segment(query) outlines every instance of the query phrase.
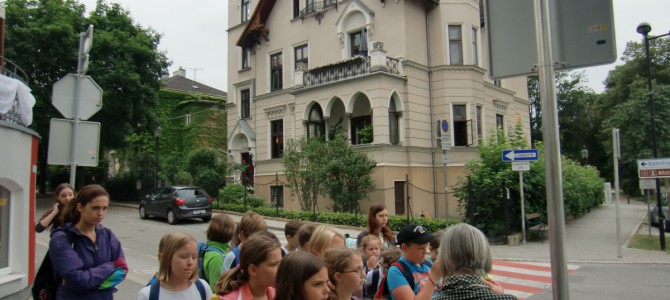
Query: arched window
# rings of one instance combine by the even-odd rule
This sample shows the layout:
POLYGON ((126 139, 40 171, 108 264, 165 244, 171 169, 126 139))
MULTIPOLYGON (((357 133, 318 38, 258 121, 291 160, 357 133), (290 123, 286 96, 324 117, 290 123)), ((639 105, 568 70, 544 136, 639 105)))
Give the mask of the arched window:
POLYGON ((323 137, 325 133, 325 123, 324 123, 322 110, 318 104, 312 106, 310 111, 307 123, 307 134, 308 138, 315 137, 323 137))
POLYGON ((393 146, 399 144, 399 114, 396 108, 395 100, 391 98, 389 109, 389 132, 390 142, 393 146))

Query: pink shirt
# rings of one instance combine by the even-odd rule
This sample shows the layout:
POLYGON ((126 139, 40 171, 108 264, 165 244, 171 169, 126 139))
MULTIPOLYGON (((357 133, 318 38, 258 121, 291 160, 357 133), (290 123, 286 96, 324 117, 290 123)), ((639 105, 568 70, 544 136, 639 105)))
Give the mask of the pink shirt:
MULTIPOLYGON (((254 300, 250 290, 248 283, 243 285, 239 289, 235 290, 228 294, 223 296, 218 296, 218 300, 254 300)), ((270 286, 267 290, 267 294, 268 300, 274 300, 275 296, 275 289, 270 286)))

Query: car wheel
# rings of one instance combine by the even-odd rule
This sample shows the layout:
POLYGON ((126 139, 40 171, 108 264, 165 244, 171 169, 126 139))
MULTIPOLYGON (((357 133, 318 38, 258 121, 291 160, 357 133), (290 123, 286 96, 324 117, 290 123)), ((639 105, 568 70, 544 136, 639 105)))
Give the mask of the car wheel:
POLYGON ((208 222, 211 220, 211 216, 206 216, 208 217, 204 217, 202 218, 203 222, 207 223, 208 222))
POLYGON ((147 215, 146 209, 145 207, 141 205, 139 208, 139 214, 141 219, 147 219, 148 217, 148 213, 147 215))
POLYGON ((167 220, 169 224, 173 225, 177 223, 178 221, 177 217, 176 216, 172 210, 168 210, 167 215, 167 220))

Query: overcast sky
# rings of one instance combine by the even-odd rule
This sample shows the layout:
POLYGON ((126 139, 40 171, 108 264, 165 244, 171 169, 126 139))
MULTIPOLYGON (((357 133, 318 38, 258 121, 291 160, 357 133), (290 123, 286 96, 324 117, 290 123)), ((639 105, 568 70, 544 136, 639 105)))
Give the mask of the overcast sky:
MULTIPOLYGON (((107 0, 107 2, 117 2, 130 11, 131 15, 135 21, 144 27, 151 27, 163 35, 158 49, 166 51, 172 63, 169 69, 170 73, 182 66, 187 72, 187 77, 218 89, 227 91, 227 31, 228 1, 236 0, 126 0, 107 0)), ((614 7, 617 50, 620 58, 627 41, 641 41, 641 35, 637 34, 636 27, 641 22, 649 22, 652 27, 651 36, 670 32, 670 0, 613 0, 614 7)), ((610 70, 614 68, 614 64, 585 68, 589 87, 600 93, 604 88, 602 83, 610 70)), ((94 8, 96 0, 79 0, 90 9, 94 8)))

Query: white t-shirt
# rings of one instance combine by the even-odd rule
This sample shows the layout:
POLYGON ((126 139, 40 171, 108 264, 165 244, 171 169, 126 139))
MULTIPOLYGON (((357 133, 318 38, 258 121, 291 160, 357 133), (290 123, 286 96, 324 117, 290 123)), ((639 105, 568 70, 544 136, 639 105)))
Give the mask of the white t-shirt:
MULTIPOLYGON (((193 282, 190 287, 183 291, 177 292, 169 291, 160 286, 159 293, 159 300, 195 300, 202 299, 196 286, 193 282)), ((137 300, 149 300, 151 286, 146 286, 139 291, 137 298, 137 300)), ((210 299, 212 296, 212 292, 207 282, 201 279, 197 279, 203 284, 206 295, 204 299, 210 299)))

